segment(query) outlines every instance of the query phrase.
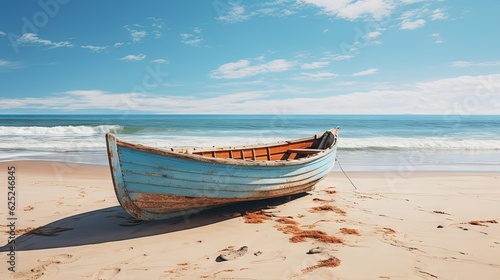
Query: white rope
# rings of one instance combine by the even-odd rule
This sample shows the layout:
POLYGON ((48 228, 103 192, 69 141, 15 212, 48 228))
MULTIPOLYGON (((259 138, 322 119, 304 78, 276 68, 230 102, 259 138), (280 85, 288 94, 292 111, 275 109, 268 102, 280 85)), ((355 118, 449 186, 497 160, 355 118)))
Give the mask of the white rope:
POLYGON ((345 172, 342 167, 338 158, 337 156, 336 161, 337 161, 340 168, 343 173, 350 182, 355 189, 357 190, 357 188, 352 181, 345 172))

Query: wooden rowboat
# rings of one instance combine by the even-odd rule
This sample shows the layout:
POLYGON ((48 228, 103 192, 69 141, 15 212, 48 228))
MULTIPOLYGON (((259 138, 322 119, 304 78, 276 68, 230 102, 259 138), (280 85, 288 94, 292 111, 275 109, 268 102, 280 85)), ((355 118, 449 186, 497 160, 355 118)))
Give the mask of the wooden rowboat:
POLYGON ((106 134, 108 157, 116 195, 122 207, 133 217, 142 220, 157 220, 188 215, 206 209, 236 202, 266 199, 311 191, 315 184, 327 175, 334 166, 337 146, 338 128, 334 128, 323 133, 304 138, 261 145, 203 149, 193 148, 161 149, 118 140, 113 134, 106 134))

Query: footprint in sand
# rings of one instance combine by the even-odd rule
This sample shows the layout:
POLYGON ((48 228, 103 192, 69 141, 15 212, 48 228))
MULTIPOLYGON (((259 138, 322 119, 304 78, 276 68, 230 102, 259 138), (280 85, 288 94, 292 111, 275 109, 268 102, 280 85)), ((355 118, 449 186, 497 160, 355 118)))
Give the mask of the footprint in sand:
MULTIPOLYGON (((251 261, 252 264, 271 263, 276 262, 281 262, 286 260, 286 256, 282 256, 283 252, 281 250, 276 252, 275 252, 272 257, 261 260, 251 261)), ((266 256, 263 253, 258 256, 266 256)))
POLYGON ((21 271, 16 274, 20 278, 34 279, 38 279, 43 276, 49 276, 58 272, 59 271, 58 264, 64 264, 73 262, 77 260, 78 258, 72 255, 68 254, 58 254, 60 255, 55 255, 42 258, 38 260, 41 264, 27 271, 21 271))
POLYGON ((219 258, 225 261, 233 260, 246 254, 248 250, 248 246, 244 246, 237 250, 231 249, 227 249, 223 250, 219 256, 219 258))
POLYGON ((121 269, 119 268, 102 268, 97 274, 97 278, 95 279, 103 280, 107 279, 111 279, 120 273, 121 269))
POLYGON ((58 263, 56 264, 70 263, 76 261, 77 258, 74 258, 73 255, 67 254, 58 254, 60 255, 56 255, 42 258, 38 260, 39 262, 46 263, 58 263))

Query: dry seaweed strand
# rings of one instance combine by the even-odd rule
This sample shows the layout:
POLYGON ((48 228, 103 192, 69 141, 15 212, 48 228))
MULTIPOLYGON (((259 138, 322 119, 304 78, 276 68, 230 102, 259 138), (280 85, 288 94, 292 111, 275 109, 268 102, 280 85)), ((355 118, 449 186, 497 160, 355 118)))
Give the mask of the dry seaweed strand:
POLYGON ((322 206, 312 207, 309 211, 309 212, 316 213, 316 212, 320 212, 331 211, 344 216, 346 215, 346 212, 335 206, 329 205, 320 205, 322 206))
POLYGON ((291 234, 300 233, 302 230, 297 226, 299 225, 292 224, 288 224, 284 226, 277 226, 278 231, 282 231, 285 234, 291 234))
POLYGON ((354 235, 358 235, 359 236, 360 234, 358 230, 356 229, 344 228, 340 228, 340 232, 344 234, 354 235))
POLYGON ((446 215, 450 215, 451 214, 441 211, 433 211, 433 213, 442 214, 446 215))
POLYGON ((293 243, 303 242, 306 241, 306 238, 311 238, 326 243, 334 243, 339 244, 343 243, 343 240, 334 236, 331 236, 324 232, 319 230, 302 230, 299 232, 293 234, 295 235, 289 239, 293 243))
POLYGON ((332 199, 328 200, 319 198, 314 198, 313 201, 318 202, 334 202, 334 200, 332 199))
POLYGON ((487 227, 489 226, 484 224, 487 223, 499 223, 495 220, 475 220, 473 221, 469 221, 468 224, 479 226, 483 226, 487 227))
POLYGON ((387 234, 395 234, 398 233, 394 230, 390 228, 386 227, 385 227, 381 229, 383 230, 382 231, 387 234))
POLYGON ((278 218, 280 219, 276 219, 276 223, 277 222, 281 224, 291 224, 296 225, 300 224, 298 222, 288 218, 278 218))
POLYGON ((203 275, 199 277, 201 278, 215 278, 217 275, 218 274, 226 272, 232 272, 235 270, 231 269, 227 269, 213 273, 213 275, 212 276, 208 275, 203 275))
POLYGON ((269 220, 272 219, 261 210, 260 211, 250 212, 246 212, 244 216, 245 220, 245 223, 263 223, 265 219, 266 220, 269 220))
POLYGON ((278 230, 283 232, 285 234, 293 234, 293 236, 289 239, 291 243, 305 242, 307 238, 311 238, 326 243, 343 243, 342 239, 332 236, 331 236, 324 232, 319 230, 303 230, 299 228, 296 224, 288 224, 284 226, 277 226, 278 230))
POLYGON ((318 268, 325 267, 335 267, 339 266, 341 262, 340 259, 339 259, 335 257, 331 257, 331 258, 324 260, 320 260, 318 264, 313 266, 310 266, 302 270, 302 272, 306 273, 311 272, 316 269, 318 268))

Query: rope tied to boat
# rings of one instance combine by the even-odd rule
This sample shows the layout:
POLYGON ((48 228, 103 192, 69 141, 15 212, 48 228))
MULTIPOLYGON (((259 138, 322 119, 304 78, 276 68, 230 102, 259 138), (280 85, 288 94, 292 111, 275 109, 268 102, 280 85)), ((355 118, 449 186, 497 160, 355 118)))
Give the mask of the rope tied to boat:
POLYGON ((348 176, 342 167, 338 158, 337 156, 335 160, 337 161, 337 162, 341 170, 345 176, 350 182, 352 186, 353 186, 356 191, 357 189, 357 188, 350 178, 348 176))

